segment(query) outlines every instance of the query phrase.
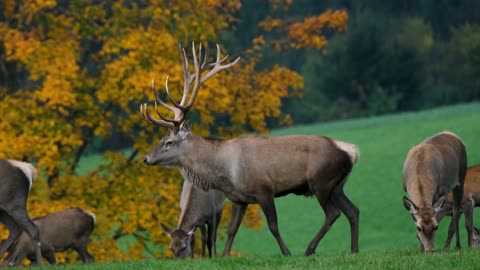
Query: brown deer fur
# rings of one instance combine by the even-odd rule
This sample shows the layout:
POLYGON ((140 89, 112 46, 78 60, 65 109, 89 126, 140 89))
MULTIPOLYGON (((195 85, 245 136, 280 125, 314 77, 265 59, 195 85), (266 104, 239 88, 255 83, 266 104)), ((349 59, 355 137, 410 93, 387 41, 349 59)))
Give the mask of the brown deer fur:
POLYGON ((179 167, 194 185, 205 190, 216 189, 221 190, 234 203, 232 220, 228 232, 228 239, 223 255, 229 255, 233 241, 248 204, 259 203, 267 218, 270 230, 276 239, 284 255, 290 254, 278 231, 276 212, 274 198, 291 193, 316 196, 326 215, 325 223, 307 248, 306 255, 311 255, 320 241, 343 211, 351 223, 352 252, 358 252, 358 222, 359 210, 344 194, 343 187, 352 168, 358 158, 359 152, 354 145, 330 139, 326 137, 310 135, 298 135, 268 138, 252 136, 243 136, 227 141, 209 141, 186 130, 181 130, 162 139, 155 149, 145 157, 144 163, 148 165, 175 166, 179 167))
MULTIPOLYGON (((478 234, 479 234, 473 226, 473 208, 480 206, 480 164, 476 165, 468 168, 466 173, 464 187, 464 192, 462 200, 462 209, 459 209, 467 214, 465 216, 466 218, 465 225, 469 236, 472 231, 476 234, 474 234, 472 239, 474 243, 469 243, 469 246, 476 247, 480 246, 479 239, 478 234)), ((437 221, 439 222, 446 216, 452 216, 453 200, 453 194, 454 193, 450 192, 441 210, 437 216, 437 221)), ((454 231, 453 228, 453 219, 451 219, 448 232, 447 240, 445 244, 445 248, 449 248, 454 231)))
POLYGON ((0 221, 5 225, 9 232, 9 236, 0 246, 0 259, 10 246, 15 241, 22 231, 25 231, 31 239, 35 242, 36 262, 41 265, 41 256, 39 236, 39 230, 29 217, 26 208, 27 200, 31 186, 37 175, 36 170, 33 165, 28 163, 14 160, 0 159, 0 221))
POLYGON ((163 224, 161 224, 164 230, 171 238, 170 248, 173 253, 175 258, 185 258, 190 255, 193 259, 193 248, 194 238, 193 233, 196 228, 200 228, 202 245, 201 256, 205 257, 205 245, 208 249, 209 257, 216 257, 216 236, 218 225, 221 219, 225 195, 220 191, 216 190, 204 191, 194 186, 188 181, 184 181, 180 203, 181 212, 177 228, 174 230, 163 224))
POLYGON ((248 204, 260 204, 268 223, 269 228, 284 255, 291 255, 279 232, 274 198, 292 193, 302 195, 312 195, 316 197, 324 211, 326 216, 324 223, 307 248, 305 255, 313 254, 318 244, 342 212, 347 216, 351 227, 351 252, 358 252, 358 234, 359 210, 344 194, 343 188, 351 171, 359 156, 359 151, 355 145, 316 135, 298 135, 275 137, 241 136, 227 141, 212 141, 191 133, 184 123, 201 86, 204 82, 220 71, 229 68, 238 62, 239 58, 228 64, 221 65, 228 57, 221 58, 220 48, 217 44, 217 54, 215 63, 207 64, 207 52, 202 62, 201 45, 198 52, 193 44, 192 48, 194 73, 190 73, 185 50, 180 47, 184 78, 184 88, 181 100, 177 102, 170 94, 168 88, 168 76, 164 86, 172 106, 160 99, 152 81, 152 89, 156 98, 156 103, 173 112, 174 118, 167 118, 157 109, 158 118, 152 117, 145 103, 139 109, 145 121, 151 124, 167 127, 170 131, 150 153, 145 156, 144 164, 180 168, 185 178, 196 186, 206 191, 213 189, 221 190, 233 203, 232 215, 224 255, 229 255, 235 236, 248 204))
MULTIPOLYGON (((459 211, 463 193, 464 181, 466 170, 467 159, 465 147, 462 141, 455 134, 448 132, 442 132, 427 139, 418 145, 412 148, 408 153, 404 164, 403 175, 403 184, 404 190, 409 194, 410 199, 404 196, 403 200, 405 207, 412 215, 417 227, 417 237, 420 241, 421 249, 427 251, 434 251, 435 234, 438 227, 436 216, 440 210, 448 192, 453 191, 453 209, 454 229, 457 233, 456 244, 459 249, 460 245, 458 234, 459 211)), ((470 233, 469 237, 473 237, 470 233)))
MULTIPOLYGON (((34 218, 33 221, 40 230, 40 237, 42 254, 50 264, 56 264, 55 252, 62 252, 72 248, 79 254, 82 261, 88 263, 93 262, 94 258, 88 253, 87 248, 88 239, 94 229, 95 219, 95 214, 77 207, 74 207, 40 217, 34 218)), ((14 266, 19 265, 26 256, 31 261, 34 257, 33 246, 31 241, 24 232, 22 233, 16 242, 9 249, 9 253, 5 260, 6 264, 14 266)))

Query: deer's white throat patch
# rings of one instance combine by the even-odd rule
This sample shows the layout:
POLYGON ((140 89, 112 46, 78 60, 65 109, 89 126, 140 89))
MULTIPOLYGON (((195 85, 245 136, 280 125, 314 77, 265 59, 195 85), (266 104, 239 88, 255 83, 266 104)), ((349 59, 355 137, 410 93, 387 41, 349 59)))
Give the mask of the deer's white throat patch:
POLYGON ((25 175, 27 178, 29 182, 29 189, 30 191, 33 182, 37 177, 37 173, 35 167, 31 164, 29 163, 16 160, 8 160, 8 161, 11 165, 16 167, 22 170, 22 171, 25 175))

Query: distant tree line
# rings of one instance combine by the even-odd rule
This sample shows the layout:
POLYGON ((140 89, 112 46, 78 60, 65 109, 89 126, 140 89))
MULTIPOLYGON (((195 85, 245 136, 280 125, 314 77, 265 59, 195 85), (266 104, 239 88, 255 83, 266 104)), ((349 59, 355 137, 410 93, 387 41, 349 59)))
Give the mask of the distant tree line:
MULTIPOLYGON (((470 0, 458 1, 440 0, 392 0, 332 1, 301 0, 296 1, 286 9, 274 8, 266 1, 245 1, 237 16, 238 22, 228 31, 224 32, 223 37, 228 47, 235 51, 234 46, 242 48, 251 46, 251 41, 254 36, 263 35, 268 42, 269 34, 257 26, 258 22, 269 16, 278 17, 288 21, 323 12, 328 9, 346 9, 348 13, 348 26, 344 33, 330 33, 327 46, 319 50, 311 49, 294 49, 278 52, 268 46, 264 47, 265 59, 257 68, 261 69, 277 63, 287 66, 301 73, 304 77, 304 87, 303 98, 289 97, 283 100, 282 112, 291 115, 294 124, 367 116, 422 109, 442 105, 472 101, 480 99, 480 5, 480 1, 470 0)), ((271 128, 277 126, 278 122, 270 121, 271 128)))

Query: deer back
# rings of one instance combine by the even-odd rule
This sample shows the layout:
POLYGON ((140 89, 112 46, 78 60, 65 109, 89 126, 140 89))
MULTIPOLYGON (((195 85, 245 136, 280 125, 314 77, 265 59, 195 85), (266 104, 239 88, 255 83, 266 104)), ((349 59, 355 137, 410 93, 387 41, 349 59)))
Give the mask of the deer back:
POLYGON ((403 180, 404 188, 409 194, 413 202, 420 206, 422 204, 432 205, 433 201, 444 195, 450 191, 456 186, 462 184, 466 169, 466 151, 463 143, 455 134, 448 132, 443 132, 427 139, 418 145, 412 148, 407 155, 404 165, 403 174, 403 180))

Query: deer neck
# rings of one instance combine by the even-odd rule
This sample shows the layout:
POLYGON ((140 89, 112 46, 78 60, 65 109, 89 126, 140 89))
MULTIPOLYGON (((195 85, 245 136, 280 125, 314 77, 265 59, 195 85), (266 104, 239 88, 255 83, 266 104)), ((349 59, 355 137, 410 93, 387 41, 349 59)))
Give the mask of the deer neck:
POLYGON ((419 207, 432 207, 436 190, 436 186, 434 182, 431 178, 423 178, 423 181, 418 179, 410 182, 409 193, 412 201, 419 207))
POLYGON ((199 136, 192 134, 192 137, 187 149, 180 162, 181 173, 185 180, 190 181, 194 186, 208 192, 212 188, 226 192, 231 188, 231 184, 228 178, 229 173, 224 161, 219 156, 223 143, 225 142, 217 140, 207 140, 199 136))

